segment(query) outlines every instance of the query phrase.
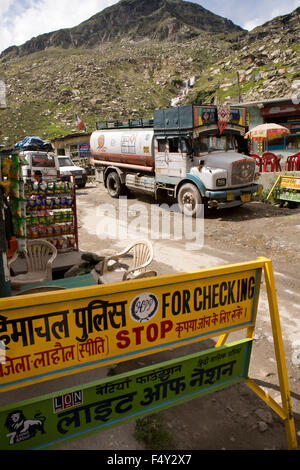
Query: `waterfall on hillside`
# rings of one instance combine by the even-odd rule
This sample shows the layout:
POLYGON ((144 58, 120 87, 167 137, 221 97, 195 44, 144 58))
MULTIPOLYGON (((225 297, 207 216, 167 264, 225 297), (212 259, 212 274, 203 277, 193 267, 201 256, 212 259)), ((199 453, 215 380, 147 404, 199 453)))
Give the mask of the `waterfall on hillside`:
POLYGON ((182 87, 181 87, 178 95, 172 99, 170 104, 172 108, 173 107, 180 105, 180 104, 184 97, 188 94, 189 90, 189 89, 193 87, 195 83, 195 76, 192 77, 183 81, 182 87))

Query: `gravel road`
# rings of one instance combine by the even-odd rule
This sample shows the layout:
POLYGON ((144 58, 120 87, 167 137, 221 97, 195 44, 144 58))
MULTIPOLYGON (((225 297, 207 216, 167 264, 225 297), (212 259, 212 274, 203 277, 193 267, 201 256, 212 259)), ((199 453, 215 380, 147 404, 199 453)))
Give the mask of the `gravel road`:
MULTIPOLYGON (((299 248, 300 208, 290 209, 254 201, 238 208, 213 212, 206 215, 202 226, 198 226, 198 236, 194 227, 187 227, 183 237, 174 238, 174 223, 169 234, 166 228, 159 230, 151 220, 151 212, 155 203, 150 197, 133 195, 122 201, 110 198, 101 184, 91 183, 84 189, 77 192, 80 249, 99 253, 117 252, 128 244, 130 232, 140 229, 144 236, 156 234, 153 240, 154 260, 152 267, 159 275, 205 268, 253 260, 262 255, 272 260, 292 403, 298 440, 300 440, 300 307, 300 257, 299 248), (124 220, 126 206, 133 211, 127 220, 128 234, 124 220), (107 239, 99 239, 99 233, 110 234, 107 239), (203 228, 203 238, 199 235, 203 228)), ((262 401, 244 384, 239 384, 161 412, 164 427, 172 437, 172 450, 187 449, 208 450, 215 449, 254 450, 287 448, 284 424, 277 414, 262 401)), ((280 403, 280 394, 266 292, 262 284, 249 374, 270 396, 280 403)), ((132 422, 65 445, 60 449, 78 449, 137 450, 145 448, 144 444, 136 440, 133 434, 135 424, 132 422)), ((206 340, 198 344, 159 353, 158 358, 151 356, 118 364, 115 372, 120 373, 157 362, 211 347, 216 343, 212 340, 206 340)), ((232 333, 228 339, 233 341, 239 337, 239 333, 232 333)), ((165 220, 167 210, 160 219, 165 220)))

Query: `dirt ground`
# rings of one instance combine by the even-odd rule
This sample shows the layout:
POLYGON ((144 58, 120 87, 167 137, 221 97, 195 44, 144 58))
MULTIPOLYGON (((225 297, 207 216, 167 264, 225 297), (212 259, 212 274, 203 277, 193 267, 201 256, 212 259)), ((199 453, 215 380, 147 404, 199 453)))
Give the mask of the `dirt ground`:
MULTIPOLYGON (((300 272, 299 236, 300 224, 300 208, 291 209, 255 201, 238 208, 213 212, 206 216, 204 246, 197 251, 185 252, 182 240, 153 240, 155 257, 152 267, 160 274, 189 270, 251 260, 263 255, 272 261, 279 308, 290 390, 298 443, 300 439, 300 292, 299 286, 300 272)), ((171 439, 166 442, 161 439, 161 449, 184 450, 279 450, 288 449, 284 425, 280 417, 244 384, 239 384, 160 412, 163 428, 171 439)), ((281 403, 280 391, 265 289, 262 285, 249 374, 272 398, 281 403)), ((124 240, 99 240, 95 228, 96 207, 100 204, 111 204, 117 208, 118 201, 110 198, 101 184, 94 183, 77 192, 80 249, 97 252, 116 252, 128 243, 124 240)), ((146 450, 146 445, 134 437, 135 421, 128 423, 64 445, 59 449, 78 450, 146 450)), ((113 368, 117 374, 214 346, 215 340, 207 340, 199 343, 131 361, 120 363, 113 368)), ((153 201, 149 196, 130 196, 129 204, 141 203, 149 208, 153 201)), ((230 334, 230 340, 238 339, 240 333, 230 334)))

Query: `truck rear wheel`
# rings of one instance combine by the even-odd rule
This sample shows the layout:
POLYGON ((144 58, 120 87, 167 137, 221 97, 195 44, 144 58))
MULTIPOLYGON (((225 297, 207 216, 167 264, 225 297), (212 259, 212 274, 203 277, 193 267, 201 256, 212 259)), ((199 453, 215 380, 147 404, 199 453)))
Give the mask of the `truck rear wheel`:
POLYGON ((106 185, 109 195, 114 198, 118 198, 121 194, 121 191, 122 187, 120 179, 117 173, 116 172, 112 172, 107 175, 106 185))
POLYGON ((193 184, 187 183, 180 187, 177 198, 179 206, 182 212, 186 215, 192 217, 196 217, 199 212, 200 214, 200 209, 199 205, 203 202, 200 194, 197 188, 193 184))

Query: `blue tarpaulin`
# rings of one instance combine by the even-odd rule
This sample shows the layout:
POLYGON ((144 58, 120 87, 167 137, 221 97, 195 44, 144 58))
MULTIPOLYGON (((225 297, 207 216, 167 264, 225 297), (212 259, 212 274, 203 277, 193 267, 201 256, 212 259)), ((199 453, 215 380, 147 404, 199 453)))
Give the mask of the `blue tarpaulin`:
POLYGON ((18 142, 13 147, 21 150, 25 150, 31 148, 31 149, 50 150, 52 149, 51 143, 49 141, 45 141, 38 137, 34 136, 30 137, 26 137, 22 140, 18 142))

